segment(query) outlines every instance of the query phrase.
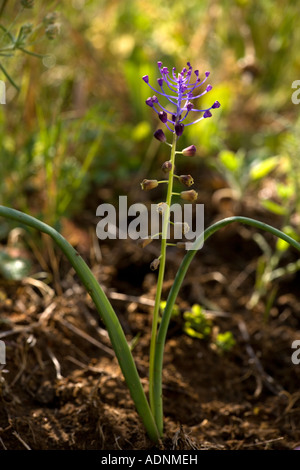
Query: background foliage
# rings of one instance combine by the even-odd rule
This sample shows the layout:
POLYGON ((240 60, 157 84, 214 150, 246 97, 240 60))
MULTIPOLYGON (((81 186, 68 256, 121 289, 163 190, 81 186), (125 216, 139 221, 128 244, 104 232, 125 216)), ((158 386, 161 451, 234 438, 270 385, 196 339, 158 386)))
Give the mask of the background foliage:
POLYGON ((181 68, 188 60, 202 72, 210 69, 213 89, 205 99, 210 103, 217 99, 223 104, 213 118, 203 121, 201 125, 188 127, 182 140, 183 147, 192 143, 198 147, 198 157, 191 163, 195 175, 201 173, 204 166, 215 173, 215 189, 228 185, 242 203, 250 193, 260 206, 271 212, 284 217, 283 225, 292 225, 298 233, 299 194, 297 190, 299 178, 298 148, 299 138, 298 107, 291 102, 292 82, 299 77, 300 60, 298 50, 300 30, 296 27, 298 7, 292 0, 265 1, 235 0, 229 2, 192 0, 188 2, 122 0, 73 0, 69 2, 34 2, 33 8, 23 8, 20 1, 3 1, 1 9, 1 26, 0 47, 4 49, 9 41, 5 29, 18 39, 22 26, 32 23, 35 32, 23 41, 27 50, 42 57, 35 57, 15 47, 10 56, 0 56, 2 66, 18 87, 19 92, 2 72, 1 78, 7 84, 7 104, 0 107, 0 136, 1 140, 0 163, 0 202, 33 213, 50 223, 58 224, 61 217, 79 214, 87 197, 97 199, 97 187, 113 187, 118 194, 118 186, 151 172, 153 176, 159 165, 153 159, 166 160, 168 152, 152 140, 152 134, 158 124, 156 117, 144 103, 149 91, 140 77, 147 73, 154 82, 157 76, 156 61, 161 60, 167 66, 181 68), (53 39, 47 34, 45 18, 54 12, 56 29, 53 39))

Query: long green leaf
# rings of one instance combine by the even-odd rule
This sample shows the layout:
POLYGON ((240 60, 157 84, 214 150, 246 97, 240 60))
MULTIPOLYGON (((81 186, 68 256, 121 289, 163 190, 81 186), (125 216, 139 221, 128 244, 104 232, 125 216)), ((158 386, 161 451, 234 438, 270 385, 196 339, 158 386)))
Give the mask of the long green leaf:
POLYGON ((104 292, 91 271, 79 254, 61 234, 51 227, 33 217, 16 210, 0 205, 0 216, 16 221, 20 224, 29 226, 34 228, 49 235, 61 249, 72 265, 86 289, 93 300, 101 317, 107 328, 111 342, 137 410, 143 422, 151 440, 157 442, 159 439, 157 428, 147 399, 144 391, 128 344, 124 333, 117 316, 104 292))
POLYGON ((167 332, 174 304, 183 281, 190 264, 197 252, 202 246, 203 240, 205 241, 218 230, 234 222, 238 222, 244 224, 266 231, 287 242, 300 252, 300 244, 295 240, 281 231, 267 224, 250 218, 239 216, 235 216, 221 220, 207 228, 202 235, 199 236, 194 243, 191 250, 187 252, 179 268, 168 297, 166 307, 163 314, 157 338, 156 348, 155 367, 154 394, 154 399, 156 406, 155 415, 159 432, 162 433, 163 423, 162 383, 162 377, 163 355, 167 332))

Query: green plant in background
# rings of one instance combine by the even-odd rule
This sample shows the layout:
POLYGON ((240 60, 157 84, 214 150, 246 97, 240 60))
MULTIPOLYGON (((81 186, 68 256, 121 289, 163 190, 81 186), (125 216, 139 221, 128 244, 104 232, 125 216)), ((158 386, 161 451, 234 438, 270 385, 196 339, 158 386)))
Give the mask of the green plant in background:
POLYGON ((242 200, 245 193, 249 187, 253 189, 258 186, 258 183, 266 177, 269 176, 280 163, 280 156, 275 156, 257 155, 258 152, 253 152, 247 155, 244 149, 240 149, 236 152, 228 150, 221 150, 215 163, 216 168, 225 178, 235 193, 235 197, 240 200, 242 200))
POLYGON ((3 0, 0 9, 0 58, 4 58, 0 60, 0 69, 15 89, 19 91, 19 87, 14 80, 3 64, 4 59, 14 57, 17 52, 19 52, 39 58, 46 57, 31 50, 31 46, 33 45, 44 36, 51 40, 55 38, 59 32, 60 26, 57 20, 57 13, 55 12, 48 13, 40 24, 34 24, 30 22, 23 23, 19 26, 16 24, 20 14, 25 10, 32 10, 34 6, 34 1, 27 0, 20 0, 19 5, 19 11, 10 25, 5 25, 1 19, 8 4, 8 0, 3 0))
POLYGON ((183 330, 185 333, 192 337, 203 339, 208 338, 211 334, 212 327, 211 325, 211 321, 207 319, 207 318, 203 309, 200 305, 194 304, 190 311, 185 311, 183 314, 184 321, 183 330))
MULTIPOLYGON (((285 130, 281 145, 279 149, 279 156, 281 163, 281 170, 277 171, 277 179, 274 181, 272 198, 265 198, 260 200, 260 204, 269 212, 280 218, 281 230, 297 241, 300 241, 298 217, 300 209, 299 188, 300 168, 298 155, 300 142, 299 135, 299 130, 300 120, 298 120, 293 127, 287 124, 281 119, 285 130)), ((270 244, 259 234, 254 234, 253 239, 260 248, 263 254, 258 260, 256 275, 255 289, 247 305, 249 308, 253 308, 262 297, 266 296, 265 318, 268 318, 270 310, 273 305, 278 289, 275 281, 285 276, 293 274, 300 270, 300 264, 299 260, 287 263, 289 245, 282 240, 278 240, 274 247, 270 244)))
POLYGON ((215 340, 215 343, 217 347, 222 352, 227 352, 229 351, 235 346, 236 342, 231 331, 227 331, 223 333, 218 333, 215 340))

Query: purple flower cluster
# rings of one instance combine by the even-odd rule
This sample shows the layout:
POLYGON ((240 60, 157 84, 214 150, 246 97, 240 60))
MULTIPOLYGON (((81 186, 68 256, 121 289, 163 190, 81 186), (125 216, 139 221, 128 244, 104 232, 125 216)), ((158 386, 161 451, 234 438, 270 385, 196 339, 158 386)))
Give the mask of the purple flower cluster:
POLYGON ((161 91, 157 90, 150 85, 148 75, 144 75, 143 79, 156 94, 163 96, 174 106, 174 111, 170 111, 161 105, 156 95, 150 97, 146 100, 146 104, 152 108, 157 113, 159 118, 166 126, 170 131, 178 136, 182 135, 184 127, 198 122, 204 119, 212 116, 210 109, 220 108, 220 103, 217 101, 210 107, 206 109, 198 109, 194 108, 193 100, 201 97, 212 89, 212 85, 207 85, 205 90, 201 93, 193 96, 194 91, 205 83, 210 73, 206 71, 204 80, 200 79, 198 70, 194 71, 195 77, 195 81, 191 84, 192 72, 192 67, 188 61, 187 64, 188 68, 184 67, 181 72, 176 75, 176 71, 175 66, 172 70, 172 78, 167 67, 163 67, 162 62, 158 62, 158 66, 161 76, 157 81, 161 91), (199 112, 204 114, 191 122, 183 124, 190 112, 199 112), (163 89, 164 85, 169 89, 167 92, 163 89))

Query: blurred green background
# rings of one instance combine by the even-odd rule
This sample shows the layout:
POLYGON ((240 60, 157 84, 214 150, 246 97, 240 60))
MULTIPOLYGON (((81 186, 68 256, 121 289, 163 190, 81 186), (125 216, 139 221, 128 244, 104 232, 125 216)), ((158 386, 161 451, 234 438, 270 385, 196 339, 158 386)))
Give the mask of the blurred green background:
POLYGON ((33 2, 33 8, 23 8, 20 1, 2 1, 0 23, 3 28, 0 32, 1 62, 0 78, 6 82, 7 104, 0 106, 0 202, 34 214, 51 224, 57 224, 62 216, 72 217, 87 207, 87 199, 94 199, 94 208, 99 204, 97 189, 107 187, 115 196, 131 190, 136 177, 155 177, 163 161, 169 158, 168 149, 153 140, 152 134, 158 125, 157 116, 144 104, 150 90, 140 78, 147 73, 154 85, 158 76, 157 61, 161 60, 167 66, 181 69, 188 61, 202 73, 210 71, 209 83, 214 86, 201 105, 219 100, 222 106, 213 116, 197 125, 187 127, 179 146, 196 145, 199 151, 192 163, 195 180, 205 166, 211 174, 210 191, 228 186, 240 202, 249 195, 260 205, 272 213, 297 220, 300 207, 297 189, 300 174, 298 154, 299 142, 298 122, 299 106, 292 103, 292 82, 300 78, 298 3, 293 1, 250 0, 180 2, 156 0, 82 0, 33 2), (35 57, 17 48, 11 50, 11 56, 5 55, 10 41, 7 31, 16 39, 20 34, 21 27, 29 23, 33 25, 33 33, 24 39, 24 48, 45 57, 35 57), (54 12, 58 14, 52 21, 57 27, 51 39, 45 18, 54 12), (19 91, 8 79, 9 75, 19 91))

